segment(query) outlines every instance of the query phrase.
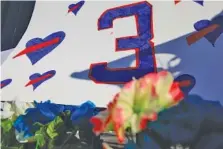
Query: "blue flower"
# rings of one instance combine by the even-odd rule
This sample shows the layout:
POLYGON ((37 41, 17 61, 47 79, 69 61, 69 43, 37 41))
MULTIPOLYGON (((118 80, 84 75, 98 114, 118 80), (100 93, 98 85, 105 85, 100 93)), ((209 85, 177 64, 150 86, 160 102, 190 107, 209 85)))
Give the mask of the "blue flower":
POLYGON ((64 112, 67 111, 71 111, 69 112, 75 111, 78 107, 79 106, 69 105, 64 105, 64 112))
POLYGON ((55 104, 51 103, 49 100, 43 103, 41 102, 42 103, 38 103, 34 102, 36 106, 36 107, 41 113, 43 115, 49 119, 50 121, 54 120, 56 116, 57 116, 62 112, 64 111, 64 105, 55 104))
POLYGON ((39 129, 40 126, 34 125, 36 122, 40 123, 44 125, 50 122, 55 119, 55 117, 59 115, 60 113, 64 111, 64 105, 62 105, 54 104, 49 101, 37 103, 35 100, 34 103, 35 107, 34 108, 30 108, 26 110, 25 115, 20 115, 16 120, 14 123, 14 126, 16 130, 20 133, 20 132, 24 132, 24 136, 30 137, 28 136, 33 136, 35 132, 39 129))
POLYGON ((74 124, 78 124, 82 121, 81 120, 85 119, 89 120, 92 116, 96 115, 95 108, 94 102, 93 104, 91 101, 88 101, 84 103, 78 107, 73 111, 72 111, 71 115, 71 119, 74 124))
POLYGON ((25 115, 20 115, 16 120, 14 123, 14 126, 18 133, 23 133, 25 138, 29 137, 34 135, 37 130, 41 127, 40 125, 36 125, 36 123, 40 123, 40 124, 44 125, 54 120, 57 116, 66 111, 70 111, 71 115, 70 120, 75 124, 81 124, 79 123, 83 121, 82 120, 87 118, 88 121, 90 117, 91 117, 97 113, 93 112, 95 111, 95 106, 92 102, 88 101, 79 106, 57 104, 51 103, 49 100, 45 102, 36 103, 38 102, 34 101, 34 108, 28 108, 25 113, 25 115))
POLYGON ((15 128, 18 133, 23 133, 24 134, 24 138, 27 138, 34 135, 28 130, 30 130, 29 127, 30 127, 28 122, 27 119, 26 120, 22 114, 21 116, 19 116, 16 120, 13 125, 14 125, 15 128))

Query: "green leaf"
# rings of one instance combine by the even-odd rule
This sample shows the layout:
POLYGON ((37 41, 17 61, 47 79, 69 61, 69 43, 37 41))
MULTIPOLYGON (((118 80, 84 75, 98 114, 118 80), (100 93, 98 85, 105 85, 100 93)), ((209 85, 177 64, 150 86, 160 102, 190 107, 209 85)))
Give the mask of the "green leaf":
POLYGON ((65 115, 69 117, 71 115, 71 111, 69 110, 67 110, 63 113, 65 113, 65 115))
POLYGON ((1 146, 4 147, 11 147, 15 146, 17 147, 21 145, 19 143, 16 139, 15 130, 13 126, 12 126, 10 130, 6 132, 2 131, 4 130, 2 128, 1 139, 1 146))
POLYGON ((59 135, 57 130, 62 126, 63 126, 63 122, 62 118, 58 116, 59 117, 57 117, 51 122, 47 125, 47 127, 46 131, 50 138, 53 139, 59 135))
POLYGON ((32 125, 42 127, 45 125, 40 123, 41 122, 36 122, 32 125))
POLYGON ((34 138, 35 138, 36 142, 36 149, 39 149, 45 145, 46 143, 45 138, 46 140, 45 134, 43 126, 42 128, 39 129, 41 130, 36 131, 34 138))
POLYGON ((3 119, 5 120, 1 120, 1 128, 3 129, 4 133, 5 133, 9 132, 12 128, 13 126, 13 122, 9 119, 3 119))

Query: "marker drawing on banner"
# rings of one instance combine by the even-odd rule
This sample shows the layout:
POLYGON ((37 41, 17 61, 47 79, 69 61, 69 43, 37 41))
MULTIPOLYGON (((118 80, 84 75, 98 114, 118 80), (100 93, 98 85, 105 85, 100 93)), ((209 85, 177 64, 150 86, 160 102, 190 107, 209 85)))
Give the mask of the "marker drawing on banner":
POLYGON ((78 12, 79 12, 83 5, 84 5, 85 1, 81 1, 75 4, 72 4, 68 6, 68 13, 72 13, 71 12, 76 16, 78 12))
POLYGON ((26 55, 33 65, 35 64, 44 57, 51 52, 59 45, 60 45, 62 41, 63 41, 65 37, 65 33, 63 31, 59 31, 51 34, 43 39, 41 38, 34 38, 30 40, 26 43, 26 49, 23 50, 12 58, 16 58, 23 55, 26 55))
POLYGON ((130 50, 134 49, 136 57, 136 66, 127 68, 118 68, 114 69, 107 67, 107 62, 96 63, 90 65, 89 78, 96 83, 115 84, 123 84, 131 81, 133 77, 137 79, 151 72, 156 72, 156 66, 154 48, 154 44, 151 40, 153 39, 152 13, 152 5, 145 1, 141 2, 135 3, 134 4, 126 5, 119 7, 112 8, 105 11, 101 15, 98 20, 98 31, 105 29, 113 28, 113 21, 116 19, 132 16, 136 17, 135 18, 135 22, 137 27, 137 36, 131 36, 119 38, 116 38, 115 45, 115 51, 118 52, 130 50), (139 13, 143 10, 143 14, 139 13))
POLYGON ((50 79, 55 76, 56 72, 55 70, 51 70, 49 71, 48 71, 42 74, 42 75, 38 73, 35 73, 33 74, 29 77, 30 81, 24 86, 26 87, 31 85, 33 86, 33 90, 34 90, 40 85, 46 81, 50 79))
MULTIPOLYGON (((203 3, 205 2, 202 0, 193 0, 194 2, 202 6, 205 5, 203 3)), ((175 5, 183 1, 180 0, 174 0, 175 5)))
POLYGON ((181 75, 174 79, 174 81, 178 82, 180 87, 183 92, 185 96, 189 94, 189 93, 194 87, 196 83, 196 81, 195 77, 191 76, 193 75, 186 74, 182 74, 184 75, 181 75))
POLYGON ((190 45, 196 42, 202 38, 206 38, 214 47, 217 40, 223 32, 223 15, 221 14, 215 17, 210 21, 211 20, 201 20, 195 23, 194 26, 194 27, 197 32, 196 32, 189 36, 187 38, 188 45, 190 45))
POLYGON ((1 89, 9 85, 12 81, 12 79, 6 79, 2 81, 1 82, 1 89))

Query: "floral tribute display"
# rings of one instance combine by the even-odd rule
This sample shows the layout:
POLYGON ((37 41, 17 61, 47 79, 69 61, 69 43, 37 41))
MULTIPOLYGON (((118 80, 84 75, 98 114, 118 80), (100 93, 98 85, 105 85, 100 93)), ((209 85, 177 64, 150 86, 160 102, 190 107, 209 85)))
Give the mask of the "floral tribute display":
POLYGON ((115 131, 115 132, 120 143, 124 143, 124 138, 125 130, 130 130, 134 134, 138 133, 147 127, 147 122, 152 121, 157 121, 157 114, 165 109, 169 108, 179 103, 183 98, 183 93, 180 89, 178 82, 173 82, 174 79, 170 73, 164 71, 157 73, 151 73, 145 76, 138 80, 134 80, 126 84, 123 88, 120 93, 119 93, 114 97, 113 101, 108 104, 107 110, 100 113, 92 118, 91 117, 91 121, 94 125, 94 133, 98 134, 105 131, 115 131))
POLYGON ((95 106, 92 102, 88 101, 79 106, 64 105, 54 104, 49 101, 37 103, 38 102, 30 103, 26 103, 19 101, 13 101, 11 102, 1 102, 1 130, 2 132, 1 147, 10 149, 10 147, 15 147, 20 149, 24 148, 25 144, 28 143, 28 144, 33 143, 36 149, 45 148, 51 149, 55 147, 58 142, 61 146, 67 139, 72 139, 71 136, 84 129, 86 129, 92 124, 88 123, 89 118, 98 113, 96 109, 95 110, 95 106))
MULTIPOLYGON (((146 75, 138 80, 134 79, 123 87, 120 92, 115 95, 113 100, 108 104, 107 108, 97 108, 90 100, 80 105, 64 105, 51 103, 50 101, 29 103, 16 100, 8 102, 1 102, 1 148, 6 149, 68 149, 72 148, 95 149, 113 149, 113 147, 100 136, 106 133, 114 132, 119 145, 123 145, 127 149, 143 149, 151 146, 152 149, 161 149, 161 147, 166 141, 161 142, 159 147, 154 143, 153 139, 148 138, 148 136, 155 136, 161 140, 167 140, 176 144, 183 140, 181 137, 166 139, 166 134, 173 134, 178 129, 182 132, 181 136, 185 139, 190 139, 194 140, 193 136, 199 131, 190 131, 186 129, 182 129, 179 124, 174 126, 174 130, 166 125, 176 121, 180 118, 179 114, 184 115, 184 119, 188 123, 193 121, 193 127, 200 127, 203 121, 212 118, 212 122, 215 122, 215 128, 217 132, 223 131, 222 128, 216 126, 222 126, 223 122, 222 118, 215 119, 215 115, 223 112, 222 107, 219 103, 213 102, 211 104, 204 102, 199 96, 190 96, 186 98, 183 92, 181 91, 179 82, 175 82, 173 77, 169 72, 164 71, 157 73, 151 73, 146 75), (189 108, 188 103, 192 107, 193 111, 189 108), (189 119, 193 114, 193 120, 189 119), (209 112, 205 109, 212 109, 209 112), (184 114, 181 113, 184 108, 184 114), (205 110, 207 111, 205 115, 205 110)), ((166 146, 171 146, 171 144, 167 144, 166 146)))

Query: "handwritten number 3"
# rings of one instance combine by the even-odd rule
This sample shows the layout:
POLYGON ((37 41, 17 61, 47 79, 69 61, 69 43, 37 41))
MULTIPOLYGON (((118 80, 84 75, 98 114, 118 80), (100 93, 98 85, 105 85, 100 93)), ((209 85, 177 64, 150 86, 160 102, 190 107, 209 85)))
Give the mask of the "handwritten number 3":
POLYGON ((115 19, 132 16, 135 16, 135 23, 136 21, 138 36, 133 36, 118 38, 116 40, 116 51, 123 51, 133 49, 135 49, 136 57, 136 67, 122 68, 112 69, 107 67, 107 62, 91 64, 90 68, 89 77, 92 80, 97 83, 116 84, 122 84, 130 81, 133 77, 138 78, 143 76, 148 73, 156 71, 155 55, 154 55, 152 37, 153 39, 152 12, 152 6, 148 2, 144 1, 143 2, 131 4, 106 10, 100 17, 98 20, 98 30, 107 29, 113 27, 113 22, 115 19))

